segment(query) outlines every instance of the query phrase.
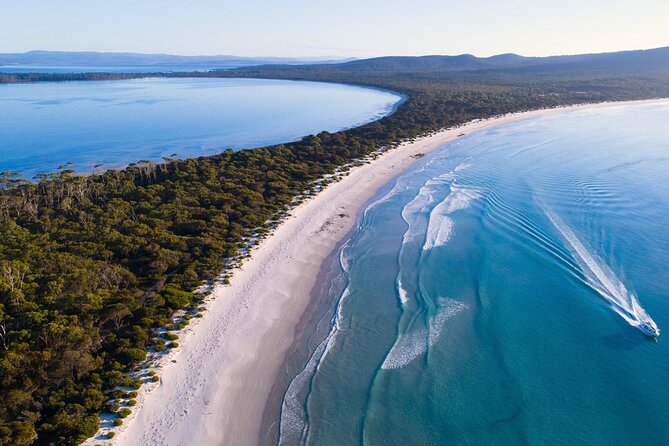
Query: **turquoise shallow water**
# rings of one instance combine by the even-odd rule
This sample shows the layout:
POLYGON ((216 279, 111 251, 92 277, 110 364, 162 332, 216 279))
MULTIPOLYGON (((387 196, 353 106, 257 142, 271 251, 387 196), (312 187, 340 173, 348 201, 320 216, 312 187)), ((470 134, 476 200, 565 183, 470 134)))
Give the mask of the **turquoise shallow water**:
POLYGON ((669 434, 669 342, 669 188, 669 102, 661 102, 569 110, 520 120, 467 136, 424 158, 374 199, 363 214, 358 231, 341 251, 342 268, 329 289, 337 304, 330 333, 319 346, 302 373, 293 380, 283 401, 280 443, 399 445, 587 444, 592 445, 666 444, 669 434), (643 320, 652 320, 668 332, 653 341, 634 326, 643 320))
POLYGON ((95 164, 102 164, 104 168, 116 168, 144 159, 158 161, 175 153, 182 158, 216 154, 228 148, 241 149, 285 142, 325 130, 333 132, 367 123, 389 114, 401 98, 389 92, 346 85, 279 80, 190 78, 178 79, 154 78, 116 81, 32 83, 0 85, 0 171, 18 171, 29 179, 39 172, 52 172, 61 165, 71 161, 76 171, 90 172, 95 164))

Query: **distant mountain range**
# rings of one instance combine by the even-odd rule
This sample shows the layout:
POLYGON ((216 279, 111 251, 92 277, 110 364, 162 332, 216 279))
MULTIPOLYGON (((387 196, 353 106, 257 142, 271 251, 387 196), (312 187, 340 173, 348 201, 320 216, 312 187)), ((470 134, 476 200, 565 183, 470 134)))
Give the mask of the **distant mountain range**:
POLYGON ((119 53, 97 52, 29 51, 24 53, 0 53, 0 66, 78 67, 153 67, 157 69, 177 67, 184 69, 191 67, 209 67, 213 69, 225 69, 261 65, 284 64, 340 63, 354 59, 314 58, 249 57, 231 56, 227 55, 211 56, 183 56, 162 54, 119 53))
POLYGON ((536 71, 577 70, 581 69, 594 70, 610 70, 614 69, 627 71, 636 70, 669 70, 669 47, 655 49, 624 51, 619 52, 543 57, 526 57, 515 54, 504 54, 482 58, 467 54, 454 56, 443 56, 439 55, 412 57, 402 56, 391 56, 357 60, 338 64, 331 68, 335 67, 344 71, 392 71, 396 72, 435 71, 469 71, 510 69, 524 71, 536 71))
POLYGON ((117 72, 123 72, 125 68, 148 72, 155 71, 224 70, 263 66, 270 66, 283 71, 282 65, 289 70, 343 72, 347 73, 386 72, 402 73, 417 72, 444 72, 498 70, 514 72, 543 73, 589 71, 646 72, 669 72, 669 47, 655 49, 589 54, 541 57, 527 57, 514 54, 503 54, 490 57, 478 57, 468 54, 452 56, 439 55, 421 56, 392 56, 363 59, 302 58, 217 56, 181 56, 161 54, 39 51, 20 53, 0 53, 0 70, 4 67, 15 67, 15 72, 24 67, 40 67, 46 72, 49 67, 110 68, 117 72))

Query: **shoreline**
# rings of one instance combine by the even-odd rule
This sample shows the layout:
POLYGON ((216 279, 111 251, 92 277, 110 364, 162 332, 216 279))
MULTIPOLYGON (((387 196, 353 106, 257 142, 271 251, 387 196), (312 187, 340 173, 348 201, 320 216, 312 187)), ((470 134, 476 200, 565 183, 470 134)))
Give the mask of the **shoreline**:
POLYGON ((156 361, 161 379, 158 383, 145 384, 139 391, 138 404, 122 426, 112 429, 117 434, 111 441, 101 436, 111 429, 103 426, 96 437, 88 440, 85 444, 224 444, 249 445, 270 440, 272 430, 276 431, 282 393, 290 382, 287 360, 291 356, 298 361, 307 348, 301 336, 307 332, 316 309, 326 304, 320 295, 332 266, 332 260, 355 229, 359 213, 381 189, 414 164, 421 156, 443 147, 463 134, 469 134, 513 121, 571 109, 665 101, 659 98, 650 100, 586 104, 516 113, 483 120, 477 120, 402 144, 370 161, 351 169, 349 174, 291 210, 289 215, 272 234, 251 251, 252 256, 233 272, 229 285, 217 284, 206 302, 207 310, 204 317, 181 333, 180 346, 156 361))
MULTIPOLYGON (((285 79, 259 78, 146 76, 120 79, 44 81, 21 83, 0 83, 0 89, 5 85, 14 87, 44 84, 107 83, 116 87, 120 85, 144 85, 148 82, 166 82, 168 86, 186 82, 190 84, 210 84, 215 90, 235 88, 238 83, 244 88, 257 84, 275 88, 299 88, 306 91, 316 88, 334 91, 335 96, 342 96, 338 102, 347 102, 350 98, 344 96, 379 93, 386 96, 373 99, 379 103, 367 111, 363 110, 357 117, 346 115, 346 121, 335 116, 327 120, 329 129, 298 128, 289 123, 268 136, 254 139, 247 135, 253 129, 240 133, 219 134, 208 130, 196 135, 185 126, 186 136, 180 135, 179 148, 169 149, 164 143, 156 142, 154 137, 137 142, 119 141, 106 142, 107 148, 97 148, 86 156, 75 153, 66 153, 75 177, 98 177, 110 172, 124 171, 135 165, 142 165, 142 159, 157 167, 173 161, 182 162, 191 159, 218 157, 229 149, 238 152, 263 148, 271 149, 283 145, 296 143, 311 135, 323 131, 332 133, 343 132, 375 123, 396 113, 409 97, 405 93, 377 87, 367 87, 355 84, 285 79), (175 150, 179 152, 175 158, 171 155, 175 150), (333 126, 333 120, 342 122, 333 126)), ((50 159, 49 153, 38 153, 36 162, 29 162, 16 151, 9 148, 7 166, 3 169, 18 173, 20 177, 34 184, 39 183, 38 174, 58 173, 62 161, 50 159)), ((33 141, 18 140, 13 143, 30 148, 33 141)), ((77 143, 83 145, 92 143, 84 138, 77 143)), ((34 117, 34 109, 29 109, 28 115, 34 117)), ((150 97, 154 93, 149 89, 146 94, 150 97)), ((68 147, 55 147, 67 151, 68 147)), ((117 119, 116 124, 126 124, 117 119)), ((149 136, 154 131, 149 128, 149 136)), ((76 91, 74 97, 79 97, 76 91)))
POLYGON ((281 415, 283 399, 286 392, 296 375, 300 373, 322 341, 329 333, 331 320, 335 313, 337 301, 329 292, 331 288, 331 283, 342 271, 340 260, 340 254, 347 241, 358 231, 357 224, 341 239, 323 262, 316 277, 316 283, 310 293, 310 299, 305 310, 295 328, 293 340, 284 357, 284 366, 275 377, 262 414, 261 427, 257 441, 258 445, 278 445, 281 423, 281 415))

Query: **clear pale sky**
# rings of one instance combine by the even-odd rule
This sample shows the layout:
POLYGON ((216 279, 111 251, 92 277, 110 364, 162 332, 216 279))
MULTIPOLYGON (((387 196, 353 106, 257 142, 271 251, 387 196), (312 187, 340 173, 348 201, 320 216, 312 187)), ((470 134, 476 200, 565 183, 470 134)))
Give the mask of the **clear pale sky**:
POLYGON ((35 49, 77 51, 120 51, 181 54, 230 54, 248 56, 354 56, 449 54, 470 53, 481 56, 510 52, 526 55, 568 54, 669 46, 669 0, 328 0, 189 0, 0 0, 0 52, 21 52, 35 49))

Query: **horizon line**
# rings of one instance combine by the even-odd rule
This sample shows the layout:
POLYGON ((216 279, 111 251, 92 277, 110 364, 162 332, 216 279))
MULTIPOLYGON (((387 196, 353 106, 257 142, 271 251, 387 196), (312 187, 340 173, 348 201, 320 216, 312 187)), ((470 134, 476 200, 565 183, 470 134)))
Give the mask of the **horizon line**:
POLYGON ((68 50, 34 49, 23 51, 7 51, 0 52, 0 56, 9 54, 22 55, 33 53, 66 53, 83 54, 85 53, 102 54, 134 55, 157 56, 188 57, 196 58, 197 57, 225 57, 247 59, 299 59, 306 60, 310 59, 317 60, 339 60, 354 59, 358 60, 388 57, 420 57, 443 56, 449 57, 468 56, 472 56, 478 58, 487 58, 504 55, 514 55, 529 58, 543 58, 565 56, 592 55, 639 51, 659 50, 660 49, 669 48, 669 42, 666 46, 613 50, 585 52, 564 53, 544 55, 527 55, 511 51, 504 52, 487 55, 477 55, 473 53, 466 52, 455 54, 437 53, 415 54, 404 54, 386 53, 370 56, 350 56, 334 55, 314 56, 248 55, 224 54, 225 53, 213 54, 185 54, 162 52, 120 51, 78 50, 68 50))

